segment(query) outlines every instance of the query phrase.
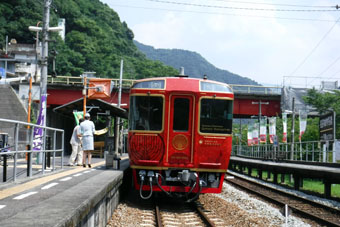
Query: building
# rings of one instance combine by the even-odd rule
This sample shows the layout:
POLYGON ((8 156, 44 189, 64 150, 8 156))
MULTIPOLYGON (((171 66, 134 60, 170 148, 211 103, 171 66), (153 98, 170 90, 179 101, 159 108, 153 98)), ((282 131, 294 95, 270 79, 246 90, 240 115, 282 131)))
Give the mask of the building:
POLYGON ((37 64, 40 57, 41 51, 41 45, 33 44, 18 44, 14 38, 11 41, 4 50, 0 50, 0 72, 1 77, 0 83, 7 83, 1 80, 8 79, 8 82, 15 81, 19 81, 32 75, 34 82, 40 82, 41 69, 39 65, 37 64))

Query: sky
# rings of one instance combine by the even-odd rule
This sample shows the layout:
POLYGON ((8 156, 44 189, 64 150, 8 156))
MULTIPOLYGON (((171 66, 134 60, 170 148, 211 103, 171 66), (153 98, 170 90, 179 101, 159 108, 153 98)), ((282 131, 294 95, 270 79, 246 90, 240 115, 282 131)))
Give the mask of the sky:
POLYGON ((264 85, 270 86, 319 87, 322 81, 340 83, 340 7, 337 11, 335 6, 340 4, 340 0, 100 0, 112 8, 134 33, 135 39, 143 44, 150 45, 156 48, 175 49, 182 49, 197 52, 208 61, 218 68, 252 79, 264 85))

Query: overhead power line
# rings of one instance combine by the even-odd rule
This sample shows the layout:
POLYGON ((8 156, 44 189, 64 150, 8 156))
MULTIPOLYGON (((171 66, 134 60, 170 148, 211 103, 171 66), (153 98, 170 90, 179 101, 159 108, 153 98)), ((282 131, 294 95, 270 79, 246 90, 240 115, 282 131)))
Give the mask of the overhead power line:
POLYGON ((229 9, 238 10, 260 11, 270 11, 289 12, 333 12, 338 11, 338 6, 329 6, 330 9, 285 9, 269 8, 263 8, 243 7, 223 6, 211 5, 201 4, 197 4, 182 2, 169 1, 161 0, 145 0, 147 1, 160 3, 171 4, 180 5, 191 6, 209 8, 229 9), (333 9, 330 8, 335 8, 333 9))
MULTIPOLYGON (((335 60, 328 66, 319 74, 319 78, 320 77, 326 72, 336 63, 340 60, 340 56, 335 60)), ((332 77, 335 75, 331 76, 332 77)))
POLYGON ((199 14, 222 15, 229 16, 250 17, 258 18, 273 19, 287 20, 306 21, 326 22, 335 22, 335 20, 320 19, 304 18, 283 17, 273 16, 250 15, 245 14, 227 13, 215 12, 199 11, 185 10, 173 9, 169 9, 153 7, 152 7, 133 6, 129 5, 111 4, 111 6, 114 6, 128 8, 142 9, 151 10, 157 10, 173 12, 196 13, 199 14))
POLYGON ((325 39, 333 29, 336 25, 338 21, 339 23, 340 18, 340 16, 335 22, 333 25, 325 34, 317 44, 311 51, 303 60, 293 71, 289 76, 291 76, 296 73, 299 68, 300 70, 300 68, 309 58, 320 45, 325 39))
POLYGON ((336 72, 331 76, 332 79, 335 75, 336 77, 339 73, 340 76, 340 70, 336 72))
POLYGON ((280 6, 287 7, 293 7, 310 8, 330 8, 335 7, 336 9, 336 6, 326 6, 314 5, 316 6, 310 5, 305 5, 287 4, 279 4, 275 3, 257 2, 241 1, 225 0, 210 0, 213 1, 228 3, 236 3, 245 4, 262 5, 280 6))

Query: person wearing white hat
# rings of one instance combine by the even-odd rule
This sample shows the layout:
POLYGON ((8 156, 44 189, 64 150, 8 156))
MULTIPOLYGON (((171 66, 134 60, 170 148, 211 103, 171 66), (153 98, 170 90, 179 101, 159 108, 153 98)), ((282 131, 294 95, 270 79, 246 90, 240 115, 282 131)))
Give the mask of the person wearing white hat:
POLYGON ((80 124, 81 132, 82 132, 82 136, 83 156, 83 167, 86 167, 86 156, 88 156, 88 167, 91 168, 91 161, 92 155, 91 153, 94 149, 94 139, 93 135, 95 131, 95 127, 93 122, 91 121, 90 120, 90 115, 91 114, 87 113, 85 115, 85 121, 80 124))

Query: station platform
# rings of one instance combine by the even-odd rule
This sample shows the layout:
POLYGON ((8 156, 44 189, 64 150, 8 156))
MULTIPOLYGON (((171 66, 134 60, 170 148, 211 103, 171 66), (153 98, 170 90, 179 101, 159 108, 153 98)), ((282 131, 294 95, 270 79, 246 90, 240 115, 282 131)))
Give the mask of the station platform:
POLYGON ((259 174, 259 178, 262 178, 262 171, 268 171, 274 175, 274 183, 277 183, 277 174, 292 174, 294 178, 294 187, 297 191, 301 185, 304 178, 317 179, 322 179, 325 187, 325 195, 328 199, 331 195, 331 184, 340 184, 340 165, 334 164, 327 166, 321 164, 309 162, 310 163, 303 162, 299 163, 295 162, 277 162, 265 160, 244 158, 235 156, 231 156, 229 165, 229 169, 237 171, 238 169, 242 169, 243 167, 247 167, 248 171, 248 175, 250 175, 252 169, 257 169, 259 174))
MULTIPOLYGON (((106 225, 118 203, 123 189, 121 188, 125 179, 131 179, 129 175, 129 162, 127 156, 121 157, 120 170, 108 169, 106 168, 104 159, 96 158, 92 159, 92 168, 77 166, 64 166, 63 169, 42 175, 38 175, 30 178, 25 178, 19 179, 15 182, 4 183, 0 184, 0 226, 45 226, 106 226, 106 225)), ((65 157, 64 162, 67 163, 69 157, 65 157)))

